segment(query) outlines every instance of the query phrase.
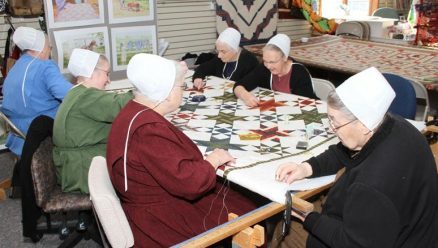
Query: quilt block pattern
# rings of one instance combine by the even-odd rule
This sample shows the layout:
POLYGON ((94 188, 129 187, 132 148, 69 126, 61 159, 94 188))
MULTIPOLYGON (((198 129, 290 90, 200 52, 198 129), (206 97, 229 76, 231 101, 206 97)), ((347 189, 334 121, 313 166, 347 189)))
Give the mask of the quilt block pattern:
POLYGON ((334 135, 329 133, 329 126, 326 111, 326 103, 321 101, 300 96, 282 93, 262 88, 255 89, 253 93, 260 99, 260 105, 253 108, 245 106, 243 102, 235 97, 232 91, 234 83, 213 77, 207 78, 207 85, 201 92, 193 88, 190 77, 185 81, 187 86, 184 91, 182 104, 178 110, 166 116, 169 121, 180 129, 194 141, 203 154, 207 154, 217 148, 227 149, 237 160, 235 167, 220 168, 224 172, 255 165, 254 161, 261 162, 270 161, 309 152, 312 148, 332 139, 334 135), (206 101, 200 103, 191 101, 192 97, 199 94, 206 95, 206 101), (309 145, 306 151, 295 148, 298 141, 307 141, 309 145))

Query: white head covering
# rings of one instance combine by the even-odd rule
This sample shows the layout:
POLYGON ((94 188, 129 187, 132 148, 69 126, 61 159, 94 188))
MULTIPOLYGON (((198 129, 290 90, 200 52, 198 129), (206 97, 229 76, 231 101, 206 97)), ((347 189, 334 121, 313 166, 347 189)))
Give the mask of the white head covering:
POLYGON ((233 28, 228 27, 223 31, 222 31, 217 40, 218 41, 225 43, 229 46, 235 51, 238 51, 240 43, 241 37, 241 36, 240 32, 233 28))
POLYGON ((344 104, 369 130, 373 130, 383 119, 395 96, 395 92, 381 73, 375 68, 375 67, 371 67, 365 70, 364 70, 349 78, 335 90, 344 104))
POLYGON ((283 34, 277 34, 269 40, 267 44, 271 44, 276 46, 283 52, 285 56, 289 56, 291 42, 289 37, 287 35, 283 34))
POLYGON ((33 51, 41 52, 44 48, 46 38, 43 32, 29 27, 18 27, 15 31, 13 35, 13 40, 16 45, 22 50, 35 50, 33 51))
POLYGON ((127 77, 141 93, 149 98, 149 99, 161 102, 168 97, 174 85, 176 74, 176 67, 174 61, 166 59, 157 55, 140 53, 132 57, 127 66, 127 77))
POLYGON ((76 48, 72 51, 68 65, 68 68, 72 75, 76 77, 81 76, 88 78, 91 78, 91 76, 96 66, 100 56, 101 55, 97 53, 89 50, 76 48))

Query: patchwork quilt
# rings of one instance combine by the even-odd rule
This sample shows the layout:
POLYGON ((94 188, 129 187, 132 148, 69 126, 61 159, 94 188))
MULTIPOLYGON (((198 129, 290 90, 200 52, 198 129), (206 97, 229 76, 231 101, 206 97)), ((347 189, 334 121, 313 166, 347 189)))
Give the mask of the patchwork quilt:
MULTIPOLYGON (((336 71, 344 72, 354 74, 367 68, 373 66, 377 68, 382 72, 386 72, 396 74, 412 80, 415 80, 424 84, 434 84, 438 83, 438 51, 436 50, 366 41, 350 39, 334 36, 327 35, 311 38, 308 43, 303 43, 294 41, 291 45, 290 55, 297 61, 304 64, 336 71)), ((260 56, 263 45, 255 45, 244 47, 260 56)))
POLYGON ((203 90, 199 91, 193 88, 190 75, 186 80, 186 88, 184 92, 182 105, 178 110, 166 116, 169 121, 179 128, 195 142, 202 153, 207 154, 216 148, 227 149, 236 159, 236 164, 232 166, 221 167, 217 174, 225 178, 275 201, 284 203, 284 193, 288 190, 289 185, 275 181, 275 171, 280 164, 291 161, 301 162, 324 151, 331 144, 336 144, 338 140, 334 135, 329 133, 329 126, 326 111, 326 103, 321 101, 295 95, 281 93, 266 89, 258 88, 252 92, 261 100, 260 106, 253 108, 245 106, 241 100, 237 100, 232 91, 233 82, 214 77, 209 77, 203 90), (200 94, 206 96, 206 102, 192 102, 193 96, 200 94), (307 149, 298 149, 296 146, 299 141, 308 142, 307 149))

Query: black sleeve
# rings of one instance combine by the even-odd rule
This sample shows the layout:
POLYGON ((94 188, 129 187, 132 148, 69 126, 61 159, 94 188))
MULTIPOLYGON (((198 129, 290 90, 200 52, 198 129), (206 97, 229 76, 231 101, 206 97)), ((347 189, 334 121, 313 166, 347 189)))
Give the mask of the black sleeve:
POLYGON ((350 186, 343 210, 342 219, 314 212, 308 215, 303 224, 304 228, 310 232, 308 243, 317 242, 322 242, 329 247, 392 247, 402 227, 400 217, 394 204, 387 196, 373 188, 360 183, 355 183, 350 186))
POLYGON ((243 86, 247 91, 251 91, 257 87, 261 87, 270 89, 270 72, 263 64, 259 64, 258 66, 254 68, 251 72, 240 80, 236 81, 236 82, 233 89, 238 86, 243 86))
POLYGON ((192 81, 197 78, 205 79, 206 76, 213 76, 222 77, 222 75, 218 75, 218 71, 220 71, 221 70, 217 68, 223 68, 224 63, 216 56, 215 57, 208 61, 201 64, 196 68, 194 73, 192 77, 192 81))
POLYGON ((306 68, 301 64, 296 63, 292 63, 292 73, 291 77, 290 82, 291 93, 297 95, 303 96, 315 99, 318 99, 314 92, 312 82, 311 76, 310 75, 306 68))
POLYGON ((311 177, 317 177, 329 175, 332 175, 338 172, 344 165, 339 157, 342 156, 343 150, 343 145, 339 142, 338 144, 329 146, 329 147, 326 151, 315 157, 310 158, 307 162, 312 166, 313 173, 311 177))
POLYGON ((244 49, 242 49, 238 62, 238 67, 235 73, 232 75, 231 80, 236 81, 238 81, 243 78, 247 75, 259 64, 257 59, 254 54, 244 49))

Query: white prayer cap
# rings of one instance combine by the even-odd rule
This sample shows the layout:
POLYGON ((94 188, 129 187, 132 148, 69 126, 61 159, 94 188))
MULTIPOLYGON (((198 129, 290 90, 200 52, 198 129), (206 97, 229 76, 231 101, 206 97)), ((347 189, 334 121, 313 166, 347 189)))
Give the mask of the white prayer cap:
POLYGON ((290 39, 287 35, 283 34, 277 34, 269 40, 267 44, 271 44, 277 46, 284 54, 287 58, 289 55, 290 47, 291 43, 290 39))
POLYGON ((238 51, 240 43, 241 37, 241 36, 240 32, 233 28, 228 27, 223 31, 222 31, 217 40, 218 41, 225 43, 229 46, 235 51, 238 51))
POLYGON ((165 100, 169 95, 174 85, 176 74, 176 66, 174 61, 166 59, 157 55, 141 53, 133 56, 129 62, 127 68, 127 77, 141 93, 152 100, 161 101, 165 100))
POLYGON ((43 32, 29 27, 18 27, 15 31, 13 35, 13 40, 16 45, 22 50, 31 50, 39 52, 41 52, 44 48, 46 38, 43 32))
POLYGON ((89 50, 76 48, 72 52, 69 60, 68 67, 69 70, 72 75, 76 77, 81 76, 88 78, 91 78, 93 72, 98 62, 100 56, 101 55, 97 53, 89 50))
POLYGON ((349 78, 338 87, 337 86, 336 91, 341 100, 344 104, 369 130, 373 130, 383 119, 395 96, 395 92, 381 73, 375 68, 375 67, 371 67, 358 73, 349 78))

